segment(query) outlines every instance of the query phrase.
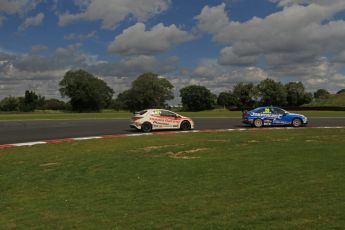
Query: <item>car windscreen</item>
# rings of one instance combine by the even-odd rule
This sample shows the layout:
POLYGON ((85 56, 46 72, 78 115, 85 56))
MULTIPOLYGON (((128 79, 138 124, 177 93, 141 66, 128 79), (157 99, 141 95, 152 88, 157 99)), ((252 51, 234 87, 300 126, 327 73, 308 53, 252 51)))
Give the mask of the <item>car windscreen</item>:
POLYGON ((148 111, 146 110, 141 110, 143 111, 136 112, 133 114, 139 115, 143 115, 148 111))

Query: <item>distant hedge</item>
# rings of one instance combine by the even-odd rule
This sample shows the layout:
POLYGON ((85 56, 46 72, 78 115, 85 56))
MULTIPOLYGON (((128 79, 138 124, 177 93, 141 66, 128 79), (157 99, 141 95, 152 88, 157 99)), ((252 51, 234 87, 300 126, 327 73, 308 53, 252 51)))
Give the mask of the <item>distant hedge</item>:
MULTIPOLYGON (((310 107, 311 106, 306 107, 300 106, 302 107, 294 106, 292 107, 281 107, 284 109, 290 111, 288 110, 295 111, 345 111, 345 107, 328 106, 310 107)), ((231 111, 242 111, 242 109, 240 108, 228 107, 227 109, 231 111)), ((247 108, 243 110, 250 110, 255 108, 247 108)))

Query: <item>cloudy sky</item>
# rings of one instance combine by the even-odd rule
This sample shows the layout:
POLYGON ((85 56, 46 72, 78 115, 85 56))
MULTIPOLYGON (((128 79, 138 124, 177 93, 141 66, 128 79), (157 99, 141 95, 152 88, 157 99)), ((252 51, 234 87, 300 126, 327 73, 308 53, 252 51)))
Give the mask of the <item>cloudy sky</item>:
POLYGON ((0 0, 0 99, 8 95, 19 96, 27 89, 33 90, 49 98, 59 97, 58 84, 65 72, 71 69, 84 69, 107 81, 117 94, 129 87, 132 80, 142 73, 150 71, 155 72, 169 79, 175 86, 177 92, 181 87, 191 84, 204 85, 216 93, 231 89, 233 85, 239 82, 257 82, 269 77, 283 82, 302 81, 310 92, 323 87, 333 92, 345 87, 345 0, 172 0, 0 0))

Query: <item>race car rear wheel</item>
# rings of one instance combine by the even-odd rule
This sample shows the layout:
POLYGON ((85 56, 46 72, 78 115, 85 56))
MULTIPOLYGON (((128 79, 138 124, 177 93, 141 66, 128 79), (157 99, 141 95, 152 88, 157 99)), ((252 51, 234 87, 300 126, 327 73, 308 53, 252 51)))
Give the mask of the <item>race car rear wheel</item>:
POLYGON ((152 125, 148 122, 144 122, 141 126, 141 130, 144 132, 148 132, 152 131, 152 125))
POLYGON ((299 127, 303 124, 302 123, 301 119, 297 118, 296 118, 292 120, 292 126, 295 127, 299 127))
POLYGON ((191 125, 189 121, 183 121, 180 126, 180 129, 184 131, 189 130, 191 129, 191 125))
POLYGON ((253 125, 257 128, 259 128, 263 126, 263 121, 260 119, 255 119, 253 123, 253 125))

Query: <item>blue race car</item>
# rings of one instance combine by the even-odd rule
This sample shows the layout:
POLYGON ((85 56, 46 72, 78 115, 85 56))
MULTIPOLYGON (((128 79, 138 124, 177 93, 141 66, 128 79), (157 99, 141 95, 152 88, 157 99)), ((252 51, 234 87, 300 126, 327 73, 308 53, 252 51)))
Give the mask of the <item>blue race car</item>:
POLYGON ((254 126, 258 128, 264 126, 281 126, 292 125, 293 127, 297 127, 308 124, 308 118, 303 115, 298 114, 290 113, 280 108, 274 107, 260 107, 253 110, 243 113, 243 123, 248 124, 254 126))

